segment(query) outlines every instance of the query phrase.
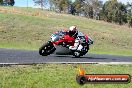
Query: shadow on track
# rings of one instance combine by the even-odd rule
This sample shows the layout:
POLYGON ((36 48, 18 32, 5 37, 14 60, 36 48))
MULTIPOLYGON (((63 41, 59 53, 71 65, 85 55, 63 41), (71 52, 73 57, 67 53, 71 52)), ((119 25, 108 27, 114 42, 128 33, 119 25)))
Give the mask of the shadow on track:
MULTIPOLYGON (((91 59, 108 59, 106 58, 102 58, 90 57, 78 57, 80 58, 91 59)), ((77 57, 73 57, 71 58, 75 58, 77 57)))
MULTIPOLYGON (((78 58, 76 57, 75 57, 71 55, 56 55, 53 57, 61 57, 74 58, 78 58)), ((107 58, 103 58, 99 57, 101 58, 93 57, 89 57, 81 56, 83 57, 78 57, 80 58, 84 59, 82 58, 87 59, 109 59, 107 58)))
POLYGON ((54 55, 54 57, 67 57, 72 58, 72 56, 68 55, 54 55))

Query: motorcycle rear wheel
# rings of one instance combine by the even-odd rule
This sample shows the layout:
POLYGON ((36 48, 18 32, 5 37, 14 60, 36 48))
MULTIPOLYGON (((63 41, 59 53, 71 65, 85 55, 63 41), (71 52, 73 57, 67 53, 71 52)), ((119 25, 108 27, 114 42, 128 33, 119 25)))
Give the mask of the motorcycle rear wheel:
POLYGON ((83 46, 85 47, 83 51, 74 51, 72 52, 73 56, 77 57, 78 58, 81 56, 85 55, 87 52, 88 54, 89 46, 90 45, 86 44, 83 46))

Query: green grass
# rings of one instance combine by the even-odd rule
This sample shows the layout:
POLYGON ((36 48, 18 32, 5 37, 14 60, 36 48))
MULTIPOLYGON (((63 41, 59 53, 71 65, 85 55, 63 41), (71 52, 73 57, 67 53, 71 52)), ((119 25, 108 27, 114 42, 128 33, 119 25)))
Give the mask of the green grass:
MULTIPOLYGON (((75 79, 77 74, 78 74, 77 68, 79 67, 79 64, 45 64, 41 65, 28 65, 24 66, 18 65, 7 67, 0 67, 0 88, 80 88, 78 87, 85 88, 130 88, 132 84, 132 82, 128 84, 86 84, 82 86, 78 84, 77 84, 75 79)), ((86 71, 87 74, 128 74, 132 75, 132 65, 109 65, 87 64, 82 64, 82 66, 86 71)))
MULTIPOLYGON (((27 15, 23 14, 3 13, 2 11, 0 14, 0 48, 12 48, 23 49, 36 50, 44 43, 49 39, 51 34, 56 31, 61 29, 65 29, 72 25, 77 25, 80 31, 84 32, 90 36, 91 36, 94 41, 94 45, 91 46, 90 54, 91 53, 106 54, 123 55, 132 56, 132 29, 131 29, 126 26, 121 26, 101 21, 91 20, 93 19, 88 19, 83 17, 75 16, 64 14, 59 14, 54 12, 48 11, 42 11, 38 9, 34 9, 30 8, 26 9, 27 8, 22 8, 14 7, 16 11, 21 11, 19 12, 28 13, 26 14, 27 15), (40 12, 40 15, 36 16, 33 16, 31 15, 37 12, 40 12), (29 14, 30 12, 30 16, 29 14)), ((12 10, 14 8, 10 7, 0 7, 8 10, 12 10)))

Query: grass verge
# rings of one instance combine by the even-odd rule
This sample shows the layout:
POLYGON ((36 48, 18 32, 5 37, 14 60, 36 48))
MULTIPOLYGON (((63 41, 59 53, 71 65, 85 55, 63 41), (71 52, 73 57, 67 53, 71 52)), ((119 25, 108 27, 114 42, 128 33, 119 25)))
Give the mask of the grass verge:
MULTIPOLYGON (((130 87, 132 84, 132 82, 128 84, 87 84, 82 86, 76 83, 75 77, 76 79, 76 74, 78 73, 77 68, 80 64, 44 64, 42 65, 25 65, 27 66, 22 65, 18 65, 7 67, 0 67, 0 88, 80 88, 78 87, 85 88, 130 88, 130 87)), ((107 65, 89 64, 82 64, 82 65, 85 69, 88 75, 89 74, 128 74, 132 75, 132 65, 107 65)))

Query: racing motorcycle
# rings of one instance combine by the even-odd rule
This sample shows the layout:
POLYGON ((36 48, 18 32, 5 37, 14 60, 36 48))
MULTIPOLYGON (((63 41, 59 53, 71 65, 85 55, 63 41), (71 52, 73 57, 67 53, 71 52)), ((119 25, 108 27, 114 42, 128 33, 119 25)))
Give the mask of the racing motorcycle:
POLYGON ((75 49, 77 50, 72 50, 67 47, 75 45, 74 44, 74 42, 75 38, 70 36, 63 31, 58 31, 51 35, 51 39, 46 43, 42 45, 39 49, 39 54, 43 56, 46 56, 51 54, 66 55, 72 55, 76 57, 79 57, 84 55, 88 52, 89 48, 90 45, 93 44, 93 41, 90 37, 79 31, 78 32, 77 38, 75 39, 78 39, 80 44, 81 45, 83 46, 81 50, 75 49))

